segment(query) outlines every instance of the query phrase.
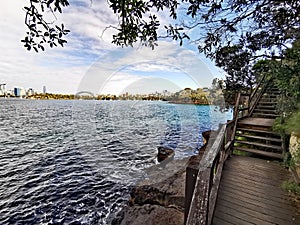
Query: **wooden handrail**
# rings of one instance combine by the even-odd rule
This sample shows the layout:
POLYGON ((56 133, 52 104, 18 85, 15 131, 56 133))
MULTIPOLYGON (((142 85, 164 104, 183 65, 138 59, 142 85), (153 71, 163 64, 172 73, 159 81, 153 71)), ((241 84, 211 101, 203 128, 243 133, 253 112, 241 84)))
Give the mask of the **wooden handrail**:
POLYGON ((215 139, 210 149, 205 151, 200 162, 196 168, 188 167, 187 170, 186 190, 191 188, 189 184, 194 183, 194 187, 191 200, 185 206, 187 211, 185 220, 185 224, 194 225, 204 225, 211 224, 214 213, 215 206, 224 163, 230 153, 232 132, 234 123, 230 122, 221 126, 215 139))
POLYGON ((271 80, 269 79, 264 75, 255 89, 251 94, 250 96, 249 103, 249 116, 251 116, 252 115, 255 108, 261 97, 265 91, 265 90, 269 84, 271 80))
POLYGON ((214 140, 212 146, 207 148, 202 157, 199 164, 191 164, 187 166, 186 173, 185 218, 185 225, 210 225, 213 218, 217 196, 223 168, 225 161, 231 153, 234 142, 234 138, 238 121, 240 117, 239 113, 246 110, 244 108, 240 108, 241 104, 241 94, 239 93, 237 97, 235 106, 233 120, 232 120, 221 126, 216 137, 211 137, 210 139, 214 140))
POLYGON ((256 86, 254 90, 254 92, 253 90, 250 94, 250 98, 249 101, 252 101, 252 99, 256 94, 262 85, 262 84, 266 82, 267 76, 266 78, 266 74, 263 74, 262 78, 260 80, 256 86))

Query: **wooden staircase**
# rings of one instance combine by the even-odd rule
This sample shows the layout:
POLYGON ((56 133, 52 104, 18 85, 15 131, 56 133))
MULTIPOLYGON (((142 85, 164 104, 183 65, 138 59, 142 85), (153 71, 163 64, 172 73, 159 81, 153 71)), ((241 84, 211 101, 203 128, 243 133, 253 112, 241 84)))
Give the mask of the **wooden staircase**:
POLYGON ((280 91, 276 88, 268 88, 259 100, 259 101, 255 108, 252 116, 254 117, 261 118, 274 118, 278 117, 278 115, 276 111, 277 99, 280 94, 280 91))
POLYGON ((282 142, 281 137, 272 131, 272 127, 275 119, 278 115, 276 109, 277 99, 280 93, 278 89, 273 87, 268 87, 260 97, 252 112, 248 117, 244 118, 238 120, 236 130, 233 150, 238 151, 246 152, 258 156, 262 156, 270 158, 282 159, 283 155, 282 142))

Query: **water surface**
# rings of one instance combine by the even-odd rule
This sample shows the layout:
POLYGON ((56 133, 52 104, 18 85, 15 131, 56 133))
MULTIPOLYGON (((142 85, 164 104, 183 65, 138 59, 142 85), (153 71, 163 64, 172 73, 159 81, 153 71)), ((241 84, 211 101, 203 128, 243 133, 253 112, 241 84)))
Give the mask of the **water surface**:
POLYGON ((109 224, 119 210, 128 200, 130 188, 139 180, 148 177, 143 169, 156 164, 157 146, 166 146, 175 149, 175 158, 179 159, 195 154, 202 144, 201 132, 210 129, 216 129, 220 122, 226 122, 226 117, 213 107, 207 106, 183 105, 176 105, 163 102, 131 101, 77 101, 51 100, 47 101, 35 100, 2 100, 0 102, 0 224, 109 224))

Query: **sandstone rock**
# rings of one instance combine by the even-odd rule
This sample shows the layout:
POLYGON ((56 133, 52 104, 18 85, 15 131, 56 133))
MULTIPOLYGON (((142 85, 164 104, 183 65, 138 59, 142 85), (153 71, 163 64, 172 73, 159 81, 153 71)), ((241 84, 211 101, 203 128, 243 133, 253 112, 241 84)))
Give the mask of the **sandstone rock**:
POLYGON ((289 149, 292 157, 295 164, 295 168, 296 176, 295 178, 296 182, 300 183, 300 134, 297 134, 293 132, 291 135, 290 140, 290 144, 289 149))
POLYGON ((197 155, 179 160, 173 160, 174 154, 174 150, 163 147, 158 147, 158 160, 160 163, 145 170, 146 178, 135 185, 130 194, 129 206, 123 208, 111 224, 116 225, 183 225, 184 221, 184 203, 185 189, 186 169, 187 165, 191 165, 198 166, 205 149, 206 148, 211 146, 209 140, 215 139, 215 132, 207 131, 202 134, 204 138, 205 146, 199 150, 199 154, 197 155))
POLYGON ((134 206, 124 209, 123 213, 122 218, 116 218, 112 223, 112 225, 184 225, 184 214, 183 212, 171 207, 167 208, 162 206, 156 205, 146 204, 142 206, 134 206))

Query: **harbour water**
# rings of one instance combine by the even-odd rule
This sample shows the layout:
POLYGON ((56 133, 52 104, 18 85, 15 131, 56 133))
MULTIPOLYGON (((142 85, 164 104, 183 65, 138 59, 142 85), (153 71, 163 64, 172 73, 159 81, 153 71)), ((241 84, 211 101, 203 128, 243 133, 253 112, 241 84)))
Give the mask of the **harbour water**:
POLYGON ((157 146, 169 147, 175 150, 175 158, 179 159, 196 154, 202 143, 201 133, 206 130, 217 128, 219 123, 226 123, 227 116, 211 106, 179 105, 156 101, 110 101, 74 100, 70 101, 60 100, 17 100, 1 99, 0 104, 0 224, 109 224, 119 210, 128 200, 130 188, 139 180, 148 178, 143 169, 156 164, 157 146))

